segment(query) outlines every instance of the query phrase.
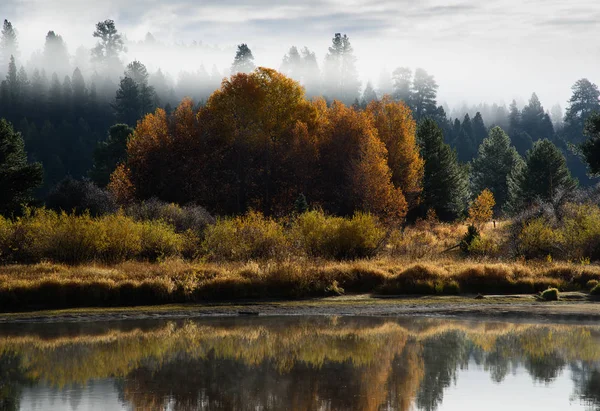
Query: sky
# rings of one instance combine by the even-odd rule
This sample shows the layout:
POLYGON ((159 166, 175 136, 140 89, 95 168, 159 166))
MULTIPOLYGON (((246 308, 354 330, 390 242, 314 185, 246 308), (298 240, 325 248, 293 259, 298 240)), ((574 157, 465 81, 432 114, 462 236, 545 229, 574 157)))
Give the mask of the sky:
MULTIPOLYGON (((223 70, 228 63, 222 55, 233 57, 236 44, 244 42, 252 49, 257 64, 277 68, 289 46, 309 46, 322 62, 334 33, 346 33, 350 38, 358 59, 357 64, 363 84, 369 79, 376 82, 382 69, 391 70, 399 66, 422 67, 435 76, 439 84, 439 101, 454 105, 488 102, 509 103, 513 98, 525 102, 534 91, 548 110, 556 103, 566 106, 571 86, 577 79, 585 77, 596 83, 600 82, 600 0, 469 0, 463 1, 411 0, 147 0, 0 0, 0 18, 8 18, 18 30, 22 54, 27 55, 43 46, 43 39, 49 29, 63 36, 72 54, 80 44, 90 48, 95 43, 92 34, 96 21, 114 19, 118 28, 131 41, 142 40, 148 31, 161 41, 167 44, 197 41, 212 45, 224 51, 215 61, 223 70)), ((160 67, 176 75, 178 70, 202 63, 209 68, 213 63, 209 56, 188 55, 184 53, 177 56, 145 55, 146 61, 138 56, 126 55, 126 59, 138 58, 152 68, 160 67)))

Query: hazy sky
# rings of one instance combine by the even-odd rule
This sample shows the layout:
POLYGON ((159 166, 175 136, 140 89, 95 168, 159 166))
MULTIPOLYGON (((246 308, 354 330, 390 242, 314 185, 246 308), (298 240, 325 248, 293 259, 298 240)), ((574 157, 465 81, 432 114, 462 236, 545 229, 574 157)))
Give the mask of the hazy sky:
MULTIPOLYGON (((315 51, 321 63, 334 32, 349 34, 355 50, 362 79, 376 81, 382 66, 390 70, 400 65, 424 68, 435 76, 440 86, 439 99, 455 105, 464 100, 473 103, 484 101, 508 102, 514 97, 525 99, 535 90, 547 109, 558 101, 564 107, 570 94, 570 87, 578 78, 585 77, 596 83, 600 82, 600 0, 472 0, 468 1, 410 0, 243 0, 110 0, 98 1, 76 0, 0 0, 0 17, 11 20, 19 32, 21 48, 24 56, 41 47, 47 30, 54 30, 65 38, 72 54, 79 45, 92 46, 95 21, 113 18, 119 29, 131 40, 142 40, 148 31, 166 43, 200 41, 233 50, 235 44, 245 42, 252 48, 257 64, 278 68, 283 55, 291 45, 307 46, 315 51)), ((142 61, 152 66, 170 64, 171 71, 180 66, 186 66, 198 56, 182 56, 180 61, 167 63, 158 55, 155 62, 142 61)), ((213 62, 203 61, 209 67, 213 62)))

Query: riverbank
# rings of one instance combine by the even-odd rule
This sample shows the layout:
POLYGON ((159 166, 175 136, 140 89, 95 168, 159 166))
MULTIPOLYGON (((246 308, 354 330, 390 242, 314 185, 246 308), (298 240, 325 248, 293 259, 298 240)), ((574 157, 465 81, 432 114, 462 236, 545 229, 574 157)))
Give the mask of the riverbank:
POLYGON ((195 304, 171 304, 151 306, 99 308, 83 308, 59 310, 49 310, 0 314, 0 324, 25 323, 110 322, 114 321, 191 319, 204 317, 233 316, 415 316, 486 319, 491 320, 507 320, 521 322, 544 322, 597 323, 600 319, 600 304, 586 294, 578 292, 569 292, 561 295, 561 301, 545 302, 532 295, 491 295, 480 298, 471 295, 457 296, 389 296, 385 297, 366 294, 287 301, 276 300, 260 301, 232 301, 217 303, 195 304))
POLYGON ((3 312, 69 308, 133 306, 271 299, 288 300, 353 294, 396 295, 535 294, 554 286, 562 292, 573 291, 587 292, 600 281, 600 266, 562 263, 505 263, 450 259, 446 260, 412 261, 384 258, 341 262, 318 260, 299 260, 240 263, 217 263, 187 262, 176 258, 159 263, 131 262, 108 266, 91 264, 74 266, 45 263, 29 265, 12 265, 0 266, 0 308, 3 312))

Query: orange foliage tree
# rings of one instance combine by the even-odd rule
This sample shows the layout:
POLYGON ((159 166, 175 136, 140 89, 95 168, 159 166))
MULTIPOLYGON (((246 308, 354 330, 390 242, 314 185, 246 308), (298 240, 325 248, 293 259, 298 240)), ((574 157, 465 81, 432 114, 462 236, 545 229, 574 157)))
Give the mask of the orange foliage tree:
POLYGON ((421 193, 424 168, 424 161, 420 154, 416 139, 416 123, 412 116, 411 110, 402 102, 395 102, 387 95, 381 100, 372 100, 367 107, 367 112, 371 117, 374 126, 377 130, 379 139, 384 143, 388 153, 388 164, 392 173, 392 180, 395 186, 401 189, 406 197, 409 207, 415 207, 419 202, 419 197, 421 193))
POLYGON ((259 68, 248 74, 237 74, 223 81, 221 88, 210 97, 205 107, 196 110, 191 100, 184 100, 170 116, 160 109, 140 120, 128 144, 127 164, 115 172, 114 181, 125 187, 130 183, 129 191, 139 199, 154 197, 179 203, 198 203, 219 214, 236 214, 252 209, 268 214, 289 214, 298 195, 302 192, 311 204, 340 215, 350 215, 356 211, 368 211, 390 220, 401 221, 406 214, 407 204, 403 193, 406 189, 414 199, 419 196, 422 161, 415 150, 414 125, 405 106, 386 100, 379 106, 373 105, 366 111, 357 111, 336 101, 330 108, 323 99, 306 100, 303 89, 298 83, 271 69, 259 68), (395 154, 393 160, 387 157, 390 150, 395 154))

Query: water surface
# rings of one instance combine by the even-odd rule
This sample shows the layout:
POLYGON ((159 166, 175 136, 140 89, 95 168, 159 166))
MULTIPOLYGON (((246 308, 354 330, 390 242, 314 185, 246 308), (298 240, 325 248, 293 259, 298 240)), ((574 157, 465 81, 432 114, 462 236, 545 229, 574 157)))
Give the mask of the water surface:
POLYGON ((17 324, 0 326, 0 410, 379 410, 600 410, 600 326, 504 323, 422 318, 324 317, 235 317, 180 321, 135 321, 70 324, 17 324))

